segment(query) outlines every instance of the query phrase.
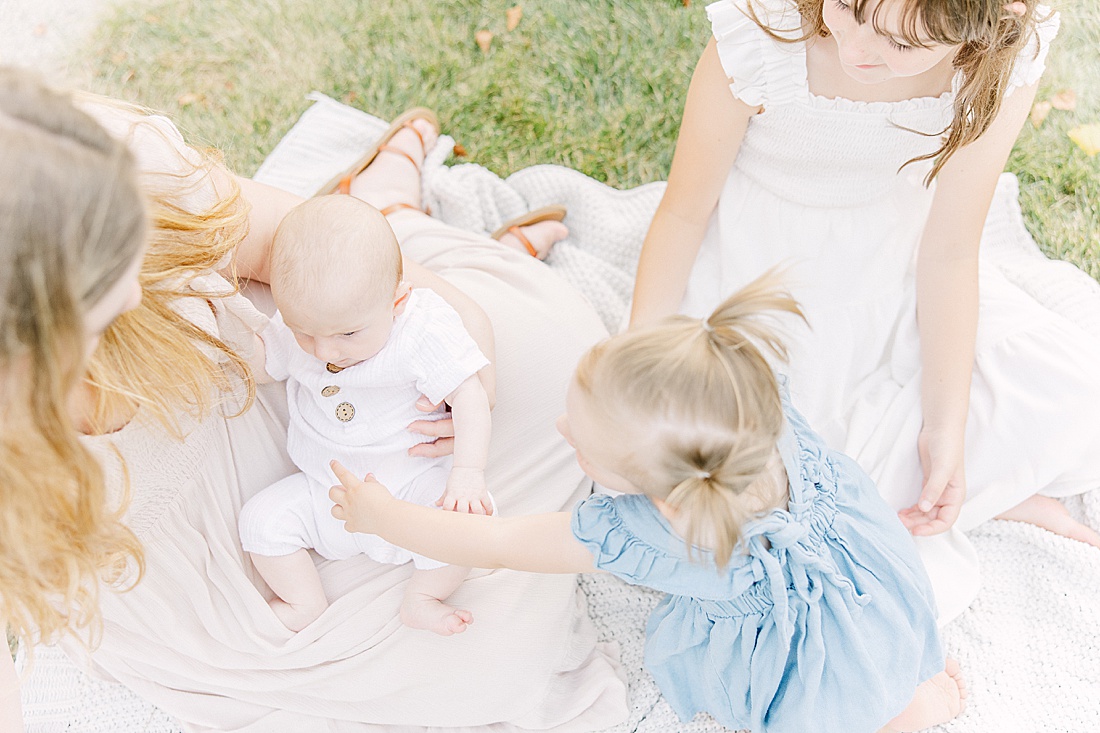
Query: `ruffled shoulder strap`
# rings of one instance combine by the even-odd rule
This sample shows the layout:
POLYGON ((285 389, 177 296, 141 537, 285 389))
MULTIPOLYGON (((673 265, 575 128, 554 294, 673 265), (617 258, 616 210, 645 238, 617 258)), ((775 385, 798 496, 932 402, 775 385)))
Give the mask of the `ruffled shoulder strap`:
POLYGON ((806 72, 804 43, 784 43, 769 35, 761 25, 765 26, 780 37, 797 38, 802 34, 801 18, 795 5, 788 0, 721 0, 706 6, 722 67, 731 81, 730 88, 734 96, 747 104, 767 107, 792 102, 806 89, 806 72))
POLYGON ((1038 81, 1045 69, 1047 55, 1051 45, 1058 32, 1060 24, 1060 16, 1045 5, 1038 5, 1035 10, 1036 17, 1041 18, 1028 41, 1018 54, 1005 92, 1006 96, 1018 88, 1032 85, 1038 81))

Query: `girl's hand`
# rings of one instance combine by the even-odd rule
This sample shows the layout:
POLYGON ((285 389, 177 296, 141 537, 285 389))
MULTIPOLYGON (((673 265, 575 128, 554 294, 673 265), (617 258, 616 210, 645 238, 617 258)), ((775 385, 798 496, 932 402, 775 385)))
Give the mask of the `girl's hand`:
MULTIPOLYGON (((408 424, 408 431, 435 438, 430 442, 419 443, 408 450, 408 455, 415 457, 421 457, 434 458, 454 454, 454 429, 453 420, 449 417, 441 420, 418 420, 408 424)), ((439 407, 439 403, 432 403, 426 396, 421 396, 416 403, 416 409, 428 413, 433 412, 439 407)))
POLYGON ((914 536, 927 536, 941 533, 949 529, 957 519, 966 496, 964 449, 965 441, 961 431, 935 430, 924 427, 918 438, 918 448, 925 481, 917 504, 898 512, 899 518, 914 536))
POLYGON ((379 503, 393 498, 388 490, 368 473, 362 481, 335 460, 329 464, 341 484, 330 488, 329 497, 334 503, 331 512, 335 519, 345 521, 345 531, 352 532, 377 533, 371 521, 377 513, 371 509, 379 503))

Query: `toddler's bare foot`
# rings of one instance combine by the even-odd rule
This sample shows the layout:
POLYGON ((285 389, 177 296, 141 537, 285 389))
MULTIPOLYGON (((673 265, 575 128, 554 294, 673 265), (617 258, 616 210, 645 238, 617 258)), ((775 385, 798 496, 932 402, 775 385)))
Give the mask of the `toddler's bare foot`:
POLYGON ((1038 526, 1065 537, 1100 547, 1100 533, 1072 518, 1065 506, 1057 499, 1036 494, 1012 509, 999 515, 997 519, 1025 522, 1038 526))
MULTIPOLYGON (((530 243, 537 253, 538 260, 545 259, 554 244, 568 236, 569 230, 565 225, 558 221, 549 220, 526 226, 520 227, 520 230, 530 243)), ((502 244, 513 248, 525 254, 530 254, 519 238, 509 232, 501 236, 499 240, 502 244)))
POLYGON ((277 597, 268 602, 270 607, 282 623, 290 630, 296 632, 300 631, 318 618, 328 607, 327 602, 320 605, 313 604, 309 605, 304 604, 292 605, 277 597))
POLYGON ((918 686, 916 693, 910 705, 879 733, 909 733, 922 730, 951 720, 958 716, 965 708, 968 691, 958 663, 953 658, 947 658, 944 671, 918 686))
POLYGON ((410 122, 423 139, 423 146, 415 131, 405 128, 397 132, 387 145, 408 154, 416 162, 416 166, 402 154, 389 150, 382 150, 371 164, 352 181, 350 194, 380 209, 399 202, 421 209, 421 176, 419 167, 427 153, 434 146, 439 134, 428 120, 418 118, 410 122))
POLYGON ((400 611, 400 617, 403 623, 411 628, 424 629, 445 636, 461 633, 472 623, 473 617, 469 611, 453 608, 430 596, 418 594, 407 596, 403 602, 400 611))

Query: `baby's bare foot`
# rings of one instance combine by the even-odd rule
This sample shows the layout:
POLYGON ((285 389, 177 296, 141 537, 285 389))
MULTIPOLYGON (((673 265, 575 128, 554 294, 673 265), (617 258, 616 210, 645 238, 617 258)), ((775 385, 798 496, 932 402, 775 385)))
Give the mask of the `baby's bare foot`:
MULTIPOLYGON (((545 259, 554 244, 568 236, 569 230, 565 225, 558 221, 549 220, 537 223, 532 225, 520 227, 520 230, 536 251, 538 259, 545 259)), ((525 254, 530 254, 519 238, 509 232, 500 237, 500 242, 525 254)))
POLYGON ((463 632, 473 620, 472 614, 468 611, 450 607, 439 600, 428 596, 419 595, 414 597, 406 597, 400 609, 400 617, 403 623, 412 628, 428 630, 444 636, 454 635, 463 632))
POLYGON ((296 632, 300 631, 318 618, 328 607, 327 603, 319 605, 292 605, 277 597, 269 601, 269 606, 283 624, 290 630, 296 632))
POLYGON ((439 134, 428 120, 418 118, 410 122, 417 132, 403 127, 386 145, 408 154, 418 165, 414 165, 406 156, 392 150, 383 150, 365 170, 352 181, 350 194, 380 209, 399 202, 421 209, 421 176, 419 168, 427 152, 434 147, 439 134))
POLYGON ((1057 499, 1036 494, 1012 509, 999 515, 998 519, 1024 522, 1038 526, 1065 537, 1100 547, 1100 533, 1074 519, 1064 505, 1057 499))
POLYGON ((958 663, 953 658, 947 658, 944 671, 918 686, 915 696, 908 707, 885 727, 881 733, 910 733, 944 723, 957 717, 965 708, 968 691, 958 663))

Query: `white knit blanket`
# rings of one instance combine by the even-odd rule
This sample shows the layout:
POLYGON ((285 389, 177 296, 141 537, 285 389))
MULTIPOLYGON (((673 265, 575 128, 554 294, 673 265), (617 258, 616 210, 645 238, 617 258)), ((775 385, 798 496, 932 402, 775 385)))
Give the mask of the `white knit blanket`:
MULTIPOLYGON (((933 730, 944 733, 1100 733, 1100 550, 1019 523, 991 521, 969 534, 982 561, 983 586, 972 608, 944 629, 946 650, 960 662, 970 686, 969 708, 957 720, 933 730)), ((626 191, 612 189, 570 169, 546 165, 524 169, 504 180, 478 165, 443 165, 453 141, 443 136, 424 166, 424 198, 434 215, 458 227, 489 233, 509 218, 545 204, 558 203, 568 206, 569 238, 555 247, 547 262, 589 299, 609 328, 614 332, 625 314, 641 241, 664 188, 659 182, 626 191)), ((121 686, 90 678, 54 649, 42 646, 22 694, 28 732, 113 733, 177 733, 180 725, 121 686)), ((579 581, 602 639, 617 642, 630 684, 631 715, 612 731, 710 733, 725 730, 706 715, 681 724, 642 666, 645 621, 660 595, 628 585, 608 575, 591 575, 579 581)), ((1007 174, 1001 179, 987 232, 985 253, 1015 282, 1047 306, 1068 316, 1100 339, 1100 286, 1069 264, 1048 264, 1024 228, 1017 201, 1017 179, 1007 174)), ((314 93, 315 103, 269 156, 254 178, 306 196, 350 163, 387 126, 385 122, 314 93)), ((1100 490, 1067 501, 1075 516, 1100 529, 1100 490)))

